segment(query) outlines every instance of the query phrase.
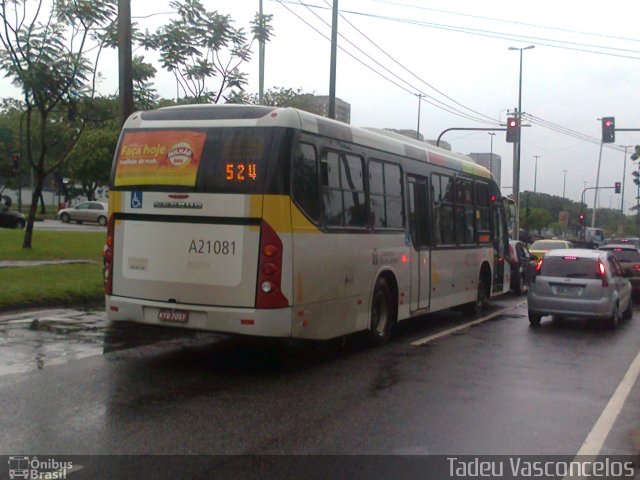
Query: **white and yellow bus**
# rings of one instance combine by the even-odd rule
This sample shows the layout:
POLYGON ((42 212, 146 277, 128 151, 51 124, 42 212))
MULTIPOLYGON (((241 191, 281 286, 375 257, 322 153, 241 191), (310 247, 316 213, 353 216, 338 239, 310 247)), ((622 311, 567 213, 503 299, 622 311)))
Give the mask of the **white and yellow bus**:
POLYGON ((109 319, 258 336, 327 339, 363 330, 373 346, 387 341, 393 324, 418 315, 463 305, 475 311, 490 297, 509 291, 509 265, 505 260, 508 238, 503 200, 490 172, 467 157, 389 132, 358 128, 290 108, 231 105, 176 106, 132 114, 122 130, 112 169, 107 240, 104 253, 106 304, 109 319))

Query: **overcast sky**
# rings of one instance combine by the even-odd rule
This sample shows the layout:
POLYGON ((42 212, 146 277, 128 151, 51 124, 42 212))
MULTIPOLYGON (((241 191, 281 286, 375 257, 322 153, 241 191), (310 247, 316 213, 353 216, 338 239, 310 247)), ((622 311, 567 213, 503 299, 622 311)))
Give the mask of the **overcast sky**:
MULTIPOLYGON (((420 133, 433 140, 445 129, 455 127, 488 128, 507 118, 507 111, 517 108, 520 52, 508 49, 536 45, 523 53, 522 111, 535 117, 532 126, 523 130, 520 191, 534 190, 534 156, 538 156, 536 191, 561 196, 566 177, 566 196, 579 202, 582 189, 596 185, 600 132, 600 116, 615 116, 617 128, 640 128, 640 2, 629 0, 585 1, 421 0, 339 0, 339 47, 337 61, 337 96, 351 104, 351 125, 403 129, 416 129, 418 118, 418 94, 429 95, 421 102, 420 133)), ((331 0, 263 0, 264 13, 273 14, 274 38, 266 46, 265 87, 289 87, 326 96, 329 89, 331 0)), ((132 0, 132 15, 142 28, 154 29, 171 18, 168 0, 145 1, 132 0)), ((203 1, 207 7, 232 16, 236 25, 249 29, 249 23, 258 9, 259 0, 203 1)), ((450 132, 443 137, 457 153, 490 152, 491 136, 485 132, 450 132)), ((604 146, 599 186, 612 186, 623 179, 624 149, 604 146)), ((512 144, 506 144, 504 131, 493 136, 493 152, 502 156, 502 185, 505 195, 512 191, 512 144)), ((100 69, 106 78, 102 87, 105 93, 115 93, 117 83, 116 56, 106 57, 100 69)), ((175 98, 175 80, 159 67, 155 86, 162 97, 175 98)), ((637 166, 627 159, 624 210, 635 204, 636 188, 629 173, 637 166)), ((243 68, 249 75, 249 91, 258 93, 258 60, 256 47, 253 60, 243 68)), ((640 132, 617 132, 615 145, 640 145, 640 132)), ((608 189, 600 192, 600 207, 620 208, 620 197, 608 189)), ((135 51, 150 60, 150 52, 135 51)), ((586 197, 592 207, 593 193, 586 197)))

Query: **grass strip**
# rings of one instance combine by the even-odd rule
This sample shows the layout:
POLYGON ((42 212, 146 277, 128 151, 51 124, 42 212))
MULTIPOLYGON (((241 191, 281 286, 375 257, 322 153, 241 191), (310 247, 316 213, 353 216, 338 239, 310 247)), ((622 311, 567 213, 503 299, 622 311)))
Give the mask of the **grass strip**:
POLYGON ((13 268, 0 268, 0 308, 5 309, 52 304, 59 305, 74 305, 99 301, 104 298, 104 289, 102 271, 102 264, 73 264, 69 265, 56 265, 13 268))
POLYGON ((106 234, 102 232, 55 231, 37 230, 33 231, 32 246, 31 250, 22 248, 24 236, 24 230, 18 230, 0 229, 0 260, 45 260, 68 259, 84 259, 102 262, 101 256, 106 234))

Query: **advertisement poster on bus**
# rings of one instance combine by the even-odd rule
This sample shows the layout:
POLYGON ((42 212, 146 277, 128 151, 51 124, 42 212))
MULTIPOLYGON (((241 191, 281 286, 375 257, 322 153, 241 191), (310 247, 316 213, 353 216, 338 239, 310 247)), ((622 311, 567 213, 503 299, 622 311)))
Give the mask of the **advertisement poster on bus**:
POLYGON ((149 185, 169 185, 194 186, 206 134, 202 132, 175 130, 163 130, 161 131, 145 131, 129 132, 125 134, 119 149, 115 175, 114 186, 149 185))

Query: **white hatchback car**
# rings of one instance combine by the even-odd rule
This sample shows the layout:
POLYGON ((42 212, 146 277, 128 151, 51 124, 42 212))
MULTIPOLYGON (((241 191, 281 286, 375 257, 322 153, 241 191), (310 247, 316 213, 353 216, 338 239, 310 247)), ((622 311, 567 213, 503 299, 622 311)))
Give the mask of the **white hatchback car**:
POLYGON ((542 316, 548 315, 600 319, 605 320, 610 328, 615 328, 620 318, 630 318, 632 314, 631 284, 624 274, 621 266, 612 253, 599 250, 577 249, 550 250, 539 262, 528 292, 528 312, 529 320, 532 325, 539 325, 542 316))

